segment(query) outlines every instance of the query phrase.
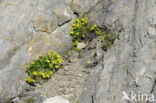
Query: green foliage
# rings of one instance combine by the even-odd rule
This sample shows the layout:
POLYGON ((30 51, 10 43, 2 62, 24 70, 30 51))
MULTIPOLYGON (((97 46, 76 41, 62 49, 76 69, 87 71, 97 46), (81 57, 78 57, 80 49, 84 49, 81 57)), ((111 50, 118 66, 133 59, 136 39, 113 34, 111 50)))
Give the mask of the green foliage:
POLYGON ((107 31, 107 34, 104 40, 102 37, 103 45, 102 46, 104 50, 107 50, 113 43, 114 45, 114 42, 118 35, 119 34, 113 31, 109 31, 108 33, 107 31))
POLYGON ((98 39, 102 41, 102 42, 105 41, 106 37, 107 39, 107 35, 105 34, 101 35, 100 36, 99 34, 98 39))
POLYGON ((90 31, 92 31, 93 33, 93 31, 100 36, 101 35, 103 34, 102 31, 98 28, 96 24, 94 26, 90 27, 90 31))
POLYGON ((88 19, 85 15, 84 17, 80 17, 75 20, 72 25, 72 31, 70 33, 73 37, 73 45, 75 48, 78 44, 79 40, 80 42, 81 37, 82 39, 86 37, 86 33, 90 30, 90 25, 88 23, 88 19))
POLYGON ((90 26, 89 22, 88 24, 88 19, 85 15, 84 17, 80 17, 75 20, 72 25, 72 31, 70 33, 73 37, 73 45, 72 50, 76 51, 80 51, 77 48, 78 43, 83 39, 84 39, 88 36, 86 34, 93 32, 94 32, 99 39, 100 40, 104 43, 103 44, 102 46, 104 49, 105 50, 113 44, 115 39, 116 39, 117 35, 117 33, 113 32, 112 31, 107 29, 108 30, 103 30, 99 28, 98 27, 96 24, 92 26, 90 26))
POLYGON ((60 55, 53 51, 49 51, 51 52, 48 52, 46 56, 40 56, 38 60, 33 61, 30 65, 27 66, 26 71, 28 74, 28 78, 25 79, 26 82, 30 84, 34 84, 36 80, 41 79, 50 79, 53 73, 54 72, 58 70, 58 69, 61 65, 63 61, 62 57, 60 55))
POLYGON ((114 31, 110 31, 107 35, 107 38, 108 40, 113 42, 116 38, 118 35, 119 34, 114 31))
POLYGON ((28 98, 24 101, 27 103, 34 103, 36 101, 34 99, 30 97, 31 98, 28 98))
POLYGON ((80 52, 81 50, 76 47, 72 47, 72 50, 76 52, 80 52))
POLYGON ((109 48, 112 44, 112 42, 106 40, 104 41, 103 42, 102 46, 104 50, 108 50, 106 49, 109 48))

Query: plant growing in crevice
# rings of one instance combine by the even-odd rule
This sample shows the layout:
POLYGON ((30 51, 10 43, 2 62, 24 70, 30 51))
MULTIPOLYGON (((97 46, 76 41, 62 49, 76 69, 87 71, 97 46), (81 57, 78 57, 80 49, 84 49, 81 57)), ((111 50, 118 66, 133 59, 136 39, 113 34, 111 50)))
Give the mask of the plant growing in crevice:
POLYGON ((118 33, 112 30, 110 30, 106 32, 106 35, 104 40, 103 37, 99 37, 99 39, 103 40, 102 41, 102 46, 103 50, 107 51, 106 50, 113 44, 114 44, 114 42, 118 35, 118 33), (102 38, 103 39, 101 39, 101 38, 102 38))
POLYGON ((84 17, 80 17, 75 20, 74 21, 72 25, 72 31, 70 33, 73 37, 73 47, 77 47, 78 43, 83 39, 86 37, 86 33, 89 32, 90 28, 90 26, 88 22, 88 19, 85 15, 84 17))
POLYGON ((73 39, 73 45, 72 50, 79 52, 80 51, 77 47, 78 43, 82 41, 83 39, 84 41, 86 37, 87 38, 88 35, 86 34, 90 34, 94 33, 97 38, 103 42, 102 48, 105 50, 113 44, 117 36, 117 33, 113 32, 113 31, 108 29, 108 27, 105 31, 105 29, 100 29, 96 24, 92 26, 91 27, 89 23, 88 22, 88 18, 86 16, 82 16, 80 17, 75 20, 74 21, 72 25, 72 31, 69 33, 72 35, 73 39))
POLYGON ((34 61, 29 65, 27 66, 26 71, 28 74, 28 78, 25 79, 26 82, 30 84, 34 84, 37 81, 41 79, 46 80, 50 79, 53 73, 54 72, 58 70, 58 69, 61 65, 63 61, 62 57, 60 55, 53 51, 49 51, 51 52, 48 52, 46 56, 39 56, 39 59, 38 59, 34 61))

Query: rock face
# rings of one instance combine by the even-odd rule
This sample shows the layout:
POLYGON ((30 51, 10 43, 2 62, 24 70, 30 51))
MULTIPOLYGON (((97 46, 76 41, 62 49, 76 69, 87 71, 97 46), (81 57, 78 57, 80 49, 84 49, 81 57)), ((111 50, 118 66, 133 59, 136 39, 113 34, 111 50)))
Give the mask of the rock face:
POLYGON ((71 22, 75 17, 72 10, 71 10, 67 1, 46 0, 22 0, 24 1, 18 0, 0 0, 0 13, 1 11, 0 18, 0 61, 0 101, 2 101, 1 98, 13 96, 18 94, 22 89, 25 84, 24 80, 25 76, 24 69, 25 68, 27 63, 28 63, 34 59, 38 58, 38 55, 44 55, 47 51, 52 50, 59 52, 67 51, 71 46, 72 44, 71 38, 69 34, 71 27, 71 22))
MULTIPOLYGON (((12 0, 0 0, 0 47, 0 103, 2 100, 2 98, 11 97, 18 94, 22 89, 25 85, 24 79, 25 77, 24 69, 27 63, 36 58, 40 55, 44 55, 47 51, 52 50, 56 51, 61 52, 68 50, 71 46, 72 42, 69 32, 71 28, 71 23, 74 18, 75 20, 75 15, 85 14, 88 16, 90 24, 96 24, 102 28, 104 26, 110 27, 116 30, 120 33, 119 38, 116 40, 114 45, 106 52, 97 51, 97 55, 103 58, 99 60, 97 59, 98 63, 95 67, 96 69, 95 73, 89 77, 86 81, 86 88, 79 99, 79 103, 127 103, 140 102, 138 101, 127 101, 126 99, 122 100, 123 92, 129 94, 133 93, 155 94, 156 90, 156 74, 156 17, 156 0, 60 0, 12 0)), ((156 103, 150 101, 147 103, 156 103)))
MULTIPOLYGON (((88 83, 97 84, 92 86, 87 85, 88 90, 82 94, 82 96, 80 99, 80 103, 136 103, 140 103, 138 99, 132 99, 131 95, 132 91, 135 94, 143 93, 144 94, 155 94, 155 90, 156 86, 155 84, 156 74, 155 76, 156 70, 156 11, 156 1, 154 0, 101 0, 88 14, 88 16, 91 21, 91 23, 95 23, 102 27, 103 26, 109 26, 114 28, 120 32, 120 35, 114 46, 110 48, 106 53, 105 51, 102 64, 97 66, 96 68, 100 68, 101 65, 103 65, 100 75, 95 73, 93 79, 88 79, 88 83), (122 99, 123 95, 123 91, 129 95, 130 100, 122 99), (94 90, 91 96, 91 92, 87 92, 90 90, 94 90), (96 82, 94 78, 98 78, 96 82), (99 79, 98 76, 99 75, 99 79)), ((156 103, 150 101, 147 103, 156 103)), ((146 103, 145 99, 142 103, 146 103)))
MULTIPOLYGON (((0 53, 0 101, 3 101, 4 98, 9 98, 19 94, 26 86, 24 79, 26 77, 24 69, 29 62, 33 60, 38 58, 38 55, 43 55, 50 50, 56 51, 60 53, 67 50, 71 48, 72 44, 72 40, 70 34, 72 20, 76 18, 77 11, 82 4, 84 4, 82 8, 83 9, 87 7, 86 12, 93 6, 92 1, 86 1, 88 2, 76 0, 72 1, 73 0, 63 0, 59 1, 55 0, 21 0, 0 0, 0 48, 1 46, 0 53)), ((93 2, 97 3, 97 0, 93 2)))

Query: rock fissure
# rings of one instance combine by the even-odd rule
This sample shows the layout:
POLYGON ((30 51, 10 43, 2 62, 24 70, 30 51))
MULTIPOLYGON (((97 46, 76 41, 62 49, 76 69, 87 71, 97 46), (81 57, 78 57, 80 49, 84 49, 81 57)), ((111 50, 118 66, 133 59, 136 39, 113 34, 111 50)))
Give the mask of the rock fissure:
POLYGON ((60 27, 64 25, 67 24, 71 21, 73 20, 71 19, 70 19, 66 21, 61 24, 58 24, 59 28, 60 27))
MULTIPOLYGON (((123 89, 128 93, 131 91, 155 94, 156 91, 155 86, 155 74, 154 74, 156 65, 155 62, 156 40, 155 36, 156 20, 156 5, 155 0, 88 0, 64 0, 60 1, 56 0, 22 0, 24 1, 17 0, 13 2, 10 0, 2 0, 0 3, 0 46, 1 46, 0 51, 0 103, 5 103, 4 100, 8 98, 16 97, 20 92, 24 90, 27 86, 24 81, 25 76, 24 69, 25 68, 23 64, 30 62, 35 59, 41 54, 42 55, 51 50, 61 53, 65 51, 69 51, 72 46, 72 39, 70 35, 71 23, 75 18, 85 14, 88 16, 90 25, 97 24, 99 28, 103 28, 105 25, 111 27, 120 31, 120 35, 114 45, 106 52, 100 50, 96 43, 100 43, 94 39, 89 42, 86 48, 82 49, 81 53, 69 52, 69 56, 66 55, 67 60, 62 69, 55 74, 51 80, 42 85, 38 84, 36 88, 31 88, 34 89, 24 92, 24 97, 20 96, 16 98, 13 98, 13 101, 24 101, 28 100, 38 103, 42 103, 46 98, 53 97, 57 95, 64 97, 75 103, 120 103, 121 101, 123 89), (35 98, 35 102, 31 97, 35 98)), ((124 103, 133 103, 130 101, 124 101, 124 103)), ((147 103, 153 103, 149 101, 144 101, 147 103)))

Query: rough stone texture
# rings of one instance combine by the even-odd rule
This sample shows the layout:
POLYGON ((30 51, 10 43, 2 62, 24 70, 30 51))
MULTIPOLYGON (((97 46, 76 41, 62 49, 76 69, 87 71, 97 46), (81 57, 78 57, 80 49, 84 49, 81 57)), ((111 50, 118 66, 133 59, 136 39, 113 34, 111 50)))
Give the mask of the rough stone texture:
MULTIPOLYGON (((128 95, 132 91, 137 94, 138 93, 143 93, 148 94, 156 92, 154 88, 156 87, 155 83, 156 63, 156 6, 156 1, 154 0, 111 0, 103 0, 87 14, 89 18, 91 23, 95 23, 102 27, 105 26, 111 27, 121 32, 118 40, 116 40, 115 45, 108 50, 104 55, 104 60, 103 64, 104 66, 100 74, 98 81, 90 80, 90 82, 96 83, 96 88, 92 94, 92 98, 90 98, 90 101, 85 98, 86 94, 82 95, 80 103, 135 103, 130 101, 124 101, 126 100, 120 101, 122 100, 123 92, 124 90, 128 95)), ((89 85, 87 88, 91 90, 89 85)), ((140 102, 135 102, 136 103, 140 103, 140 102)), ((98 76, 94 76, 95 78, 98 76)), ((89 93, 91 92, 85 91, 89 93)), ((145 102, 141 102, 142 103, 146 103, 145 102)), ((151 102, 154 103, 156 102, 151 102)))
POLYGON ((71 103, 66 99, 65 98, 58 96, 54 97, 52 97, 47 99, 44 101, 42 102, 45 103, 71 103))
POLYGON ((86 47, 86 44, 82 42, 83 43, 78 43, 77 47, 78 49, 82 49, 86 47))
MULTIPOLYGON (((47 98, 55 97, 56 96, 60 96, 64 97, 70 101, 72 103, 77 103, 78 100, 81 94, 85 88, 84 89, 84 84, 85 82, 92 88, 93 85, 95 90, 96 83, 88 81, 89 80, 85 81, 88 76, 92 74, 93 74, 97 75, 97 73, 99 73, 102 68, 101 66, 102 61, 100 61, 103 57, 103 51, 101 48, 101 43, 96 37, 95 39, 88 43, 86 43, 86 48, 82 49, 80 53, 72 51, 68 51, 68 53, 65 53, 64 57, 66 58, 65 61, 59 71, 58 71, 53 75, 51 79, 46 82, 38 83, 37 82, 35 87, 32 87, 23 92, 15 98, 12 99, 12 101, 17 98, 21 98, 16 102, 19 103, 27 103, 29 99, 34 100, 33 103, 41 103, 47 98), (99 68, 94 67, 96 64, 101 65, 99 68), (90 62, 91 63, 87 64, 89 60, 90 62), (98 64, 99 60, 101 63, 98 64), (88 48, 94 48, 92 49, 88 50, 90 49, 88 48), (96 70, 96 72, 93 71, 96 70)), ((91 94, 91 96, 94 91, 93 90, 91 91, 87 91, 91 93, 90 94, 88 94, 86 95, 88 99, 90 99, 90 95, 91 94)), ((93 76, 88 78, 91 80, 97 81, 98 78, 95 78, 94 75, 93 76)))
MULTIPOLYGON (((71 27, 71 21, 75 18, 74 14, 80 15, 81 14, 86 14, 89 18, 90 24, 96 24, 101 27, 105 26, 113 28, 120 32, 118 40, 116 40, 114 45, 106 52, 102 53, 100 49, 97 50, 97 59, 93 60, 88 56, 86 54, 82 54, 85 62, 82 62, 82 64, 87 62, 93 64, 99 63, 94 67, 98 69, 86 80, 86 88, 82 94, 79 101, 81 103, 134 103, 131 101, 122 101, 123 91, 129 94, 132 90, 135 93, 146 93, 148 94, 156 92, 155 78, 156 68, 156 0, 45 0, 0 0, 0 47, 1 45, 0 54, 0 99, 7 95, 7 97, 13 96, 19 93, 22 89, 23 85, 25 85, 23 78, 25 77, 24 68, 26 64, 33 59, 37 58, 39 54, 44 54, 48 51, 52 49, 59 52, 67 50, 71 47, 71 38, 69 35, 69 31, 71 27)), ((156 103, 154 102, 148 102, 151 103, 156 103)))
POLYGON ((32 60, 38 58, 38 55, 44 55, 47 51, 52 50, 59 52, 59 53, 67 50, 71 47, 72 43, 71 38, 69 34, 71 27, 71 22, 75 17, 67 2, 67 4, 65 0, 58 1, 56 0, 20 0, 0 0, 0 101, 2 101, 1 99, 5 97, 11 97, 18 94, 22 89, 25 84, 24 80, 25 76, 24 69, 27 63, 28 63, 32 60))
POLYGON ((67 51, 72 45, 72 41, 69 32, 71 29, 71 24, 75 17, 74 13, 77 13, 77 7, 82 6, 81 11, 82 9, 82 15, 86 11, 88 11, 92 6, 96 4, 97 0, 94 1, 95 4, 93 4, 93 0, 89 2, 89 0, 84 2, 80 1, 66 0, 29 0, 0 0, 0 47, 1 45, 0 54, 0 102, 4 98, 14 97, 14 96, 19 94, 26 86, 24 79, 26 76, 24 70, 25 66, 31 61, 39 57, 37 55, 44 55, 47 51, 52 50, 59 52, 67 51), (84 12, 83 9, 87 9, 84 12))

